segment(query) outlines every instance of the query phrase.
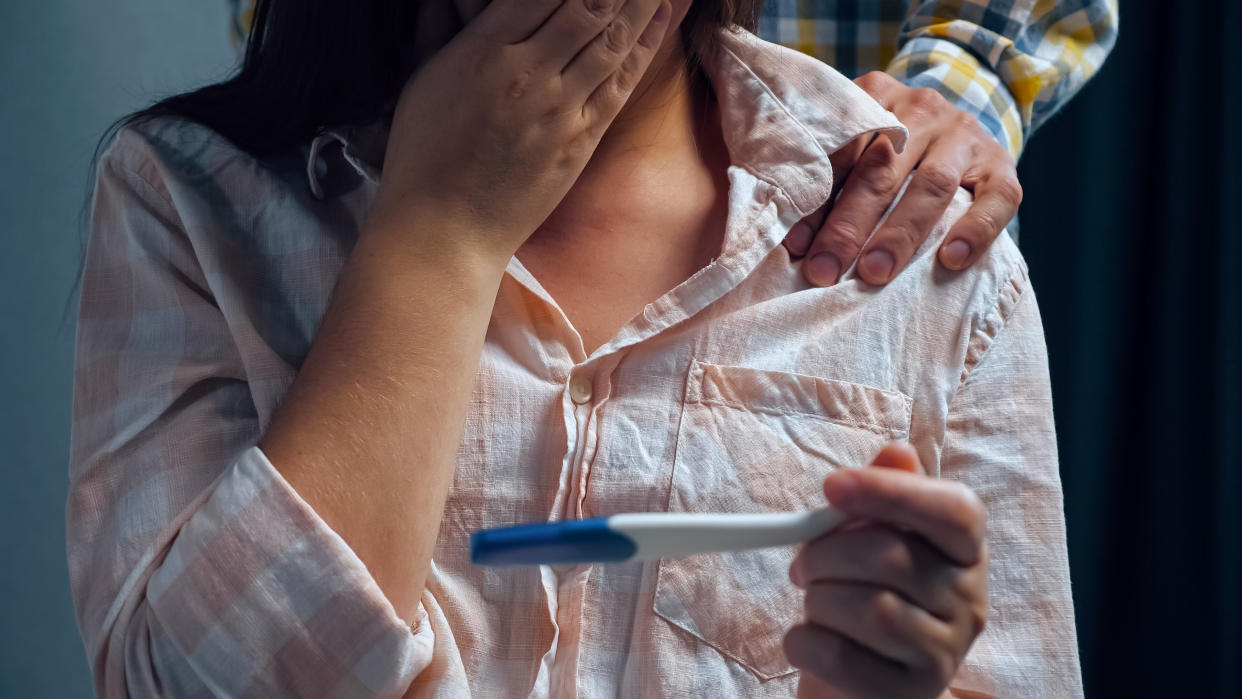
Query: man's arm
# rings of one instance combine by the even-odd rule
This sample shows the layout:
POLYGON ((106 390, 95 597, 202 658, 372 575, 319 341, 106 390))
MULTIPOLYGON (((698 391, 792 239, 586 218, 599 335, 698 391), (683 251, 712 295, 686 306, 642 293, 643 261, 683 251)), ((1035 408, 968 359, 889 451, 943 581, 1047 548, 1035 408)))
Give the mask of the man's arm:
POLYGON ((956 107, 975 115, 1016 160, 1030 134, 1066 103, 1097 72, 1116 42, 1119 16, 1117 0, 996 0, 981 4, 963 3, 959 0, 927 0, 913 3, 898 38, 899 52, 885 71, 911 87, 927 87, 937 90, 956 107))
POLYGON ((803 273, 812 284, 831 285, 855 258, 862 280, 883 285, 899 273, 945 210, 959 184, 972 192, 975 202, 946 238, 937 257, 949 269, 962 269, 974 263, 1015 216, 1022 197, 1014 163, 1031 131, 1063 104, 1095 73, 1116 41, 1117 0, 998 0, 982 3, 927 0, 913 3, 902 22, 899 5, 866 3, 866 12, 819 17, 801 15, 802 3, 786 0, 766 4, 759 26, 763 35, 826 61, 848 75, 861 75, 857 83, 901 120, 911 131, 905 151, 897 153, 885 137, 852 145, 833 154, 834 169, 843 172, 840 195, 792 229, 784 244, 794 257, 804 256, 803 273), (881 221, 909 180, 904 196, 881 227, 881 221), (888 62, 888 74, 869 71, 888 62))

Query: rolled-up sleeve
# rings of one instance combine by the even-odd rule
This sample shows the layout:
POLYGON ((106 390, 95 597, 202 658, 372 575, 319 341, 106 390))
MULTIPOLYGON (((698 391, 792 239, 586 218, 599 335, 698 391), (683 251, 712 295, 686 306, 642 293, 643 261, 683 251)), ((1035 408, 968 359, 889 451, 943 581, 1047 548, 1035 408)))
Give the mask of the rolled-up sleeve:
POLYGON ((97 171, 77 333, 69 495, 67 505, 67 552, 76 612, 99 696, 399 696, 431 661, 434 637, 422 611, 411 625, 401 619, 356 554, 285 481, 259 449, 260 426, 241 357, 156 168, 124 129, 101 158, 97 171))
POLYGON ((958 107, 975 115, 1016 160, 1026 141, 1043 122, 1067 103, 1098 70, 1116 43, 1119 11, 1116 0, 1064 0, 1057 2, 1015 0, 963 3, 957 0, 924 0, 911 3, 909 15, 900 32, 898 54, 886 70, 910 86, 935 88, 958 107))
POLYGON ((995 310, 976 326, 968 349, 966 373, 949 410, 940 476, 965 483, 981 497, 987 508, 990 563, 988 583, 990 611, 987 626, 974 644, 950 687, 961 696, 1030 697, 1075 697, 1083 695, 1071 593, 1064 516, 1045 343, 1038 309, 1024 267, 1002 287, 995 310))

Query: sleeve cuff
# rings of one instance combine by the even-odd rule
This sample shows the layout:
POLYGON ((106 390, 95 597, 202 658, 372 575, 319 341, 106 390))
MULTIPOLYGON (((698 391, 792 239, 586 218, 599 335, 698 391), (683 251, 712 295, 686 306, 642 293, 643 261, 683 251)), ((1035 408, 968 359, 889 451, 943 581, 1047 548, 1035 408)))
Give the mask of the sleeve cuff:
POLYGON ((205 684, 222 695, 341 696, 399 695, 430 662, 434 639, 421 604, 414 625, 404 623, 356 554, 289 485, 257 446, 249 448, 218 480, 210 497, 181 529, 166 558, 149 580, 145 595, 153 615, 205 684))
POLYGON ((911 87, 929 87, 937 90, 958 108, 974 115, 999 143, 1006 147, 1016 161, 1020 155, 1024 144, 1024 129, 1016 102, 1006 86, 992 70, 983 64, 969 51, 949 40, 929 37, 916 37, 907 42, 890 64, 886 72, 911 87))

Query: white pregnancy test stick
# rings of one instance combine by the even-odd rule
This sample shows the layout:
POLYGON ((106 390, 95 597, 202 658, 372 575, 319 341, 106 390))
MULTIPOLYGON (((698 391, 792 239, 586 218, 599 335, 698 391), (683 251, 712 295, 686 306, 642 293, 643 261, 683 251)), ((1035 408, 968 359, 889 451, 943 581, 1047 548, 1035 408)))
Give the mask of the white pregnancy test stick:
POLYGON ((478 565, 528 565, 634 561, 796 544, 825 534, 845 520, 845 515, 830 507, 798 513, 742 514, 643 513, 621 514, 598 518, 526 525, 476 531, 471 537, 471 560, 478 565))

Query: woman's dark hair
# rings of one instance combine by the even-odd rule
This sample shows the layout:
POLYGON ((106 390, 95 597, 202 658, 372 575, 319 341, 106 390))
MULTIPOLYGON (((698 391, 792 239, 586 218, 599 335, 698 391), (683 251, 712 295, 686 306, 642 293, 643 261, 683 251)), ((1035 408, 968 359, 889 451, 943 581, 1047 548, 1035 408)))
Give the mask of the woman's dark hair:
MULTIPOLYGON (((408 77, 406 55, 413 41, 419 0, 367 0, 359 3, 342 0, 258 0, 243 61, 237 73, 224 81, 168 98, 118 121, 115 128, 158 116, 174 116, 204 124, 252 155, 261 156, 310 140, 319 126, 342 124, 374 118, 398 95, 408 77)), ((702 54, 718 27, 735 25, 754 31, 762 0, 694 0, 681 27, 692 61, 702 54)))
MULTIPOLYGON (((93 187, 95 166, 105 145, 119 128, 162 116, 178 117, 206 126, 257 158, 310 141, 321 126, 347 124, 379 117, 399 94, 409 73, 408 52, 413 45, 420 0, 257 0, 241 67, 226 80, 160 100, 153 105, 119 119, 106 130, 96 147, 87 187, 93 187)), ((762 0, 694 0, 680 29, 693 67, 710 47, 716 28, 734 25, 754 31, 762 0)), ((85 236, 89 196, 79 217, 85 236)), ((65 310, 66 320, 73 296, 73 289, 65 310)))

